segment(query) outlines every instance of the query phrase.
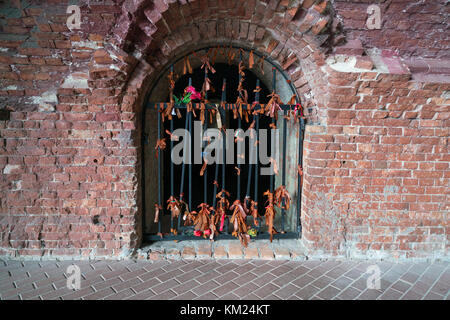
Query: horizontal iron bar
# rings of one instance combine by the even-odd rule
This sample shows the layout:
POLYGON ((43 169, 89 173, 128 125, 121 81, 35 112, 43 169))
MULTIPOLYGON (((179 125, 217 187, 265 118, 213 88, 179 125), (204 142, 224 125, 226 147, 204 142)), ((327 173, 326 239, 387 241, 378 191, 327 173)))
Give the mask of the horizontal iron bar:
MULTIPOLYGON (((292 105, 284 104, 279 107, 283 110, 291 109, 295 109, 296 105, 292 105)), ((217 105, 213 104, 205 104, 205 108, 209 110, 217 108, 221 106, 218 103, 217 105)), ((185 109, 188 107, 184 104, 174 104, 174 108, 179 109, 185 109)), ((226 110, 231 110, 232 107, 236 106, 236 104, 225 104, 226 110)), ((243 109, 247 110, 251 104, 242 104, 243 109)), ((260 104, 256 104, 253 110, 260 110, 261 108, 260 104)), ((154 107, 160 103, 158 103, 149 104, 150 108, 154 107)), ((195 111, 200 111, 200 108, 195 108, 195 111)), ((200 104, 195 103, 192 105, 196 106, 200 104)))

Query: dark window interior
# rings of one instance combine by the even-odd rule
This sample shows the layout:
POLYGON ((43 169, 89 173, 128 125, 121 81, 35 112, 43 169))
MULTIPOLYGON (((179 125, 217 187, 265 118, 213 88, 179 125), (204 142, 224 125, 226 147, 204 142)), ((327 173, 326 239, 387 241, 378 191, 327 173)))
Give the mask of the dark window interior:
MULTIPOLYGON (((208 75, 215 90, 208 92, 208 100, 212 103, 217 103, 221 100, 223 78, 226 77, 227 81, 227 86, 226 90, 228 103, 235 103, 238 96, 237 88, 239 79, 238 76, 238 67, 234 65, 222 64, 213 65, 217 73, 208 75)), ((199 68, 191 74, 187 74, 176 80, 174 94, 179 97, 188 85, 189 78, 191 77, 193 86, 199 91, 202 87, 204 80, 204 70, 199 68)), ((192 198, 193 211, 199 204, 204 202, 204 177, 200 176, 201 165, 193 165, 192 198)), ((237 177, 235 167, 237 165, 226 165, 226 189, 231 195, 230 202, 234 201, 237 197, 237 177)), ((164 150, 164 192, 163 199, 167 199, 171 196, 170 179, 170 146, 164 150)), ((244 87, 248 94, 250 104, 254 101, 255 90, 257 77, 249 70, 245 70, 245 75, 244 87)), ((258 200, 260 215, 264 214, 264 205, 265 200, 261 194, 269 188, 270 177, 260 175, 258 185, 258 200)), ((249 171, 248 158, 249 153, 248 142, 246 140, 246 165, 241 164, 241 201, 245 197, 247 186, 247 179, 249 171)), ((213 205, 213 194, 216 165, 208 165, 207 174, 208 204, 213 205)), ((174 195, 178 197, 180 192, 182 165, 174 165, 174 195)), ((233 118, 232 112, 229 110, 226 121, 226 127, 232 129, 238 129, 238 120, 233 118)), ((185 119, 186 113, 183 109, 181 113, 183 117, 180 119, 174 116, 174 129, 185 127, 185 119)), ((271 93, 261 81, 260 103, 266 103, 268 100, 267 95, 271 93)), ((272 120, 268 117, 262 116, 259 121, 260 127, 269 129, 269 125, 272 120)), ((188 170, 186 166, 185 177, 184 198, 187 203, 188 197, 188 170)), ((247 130, 253 119, 249 116, 249 123, 242 119, 242 130, 247 130)), ((252 199, 254 196, 254 165, 252 179, 250 186, 251 190, 250 194, 252 199)), ((219 165, 219 192, 222 186, 222 166, 219 165)), ((170 130, 170 121, 164 121, 164 130, 170 130)), ((235 149, 235 160, 237 151, 235 149)), ((170 101, 168 96, 166 101, 170 101)), ((193 120, 200 120, 196 118, 193 120)))

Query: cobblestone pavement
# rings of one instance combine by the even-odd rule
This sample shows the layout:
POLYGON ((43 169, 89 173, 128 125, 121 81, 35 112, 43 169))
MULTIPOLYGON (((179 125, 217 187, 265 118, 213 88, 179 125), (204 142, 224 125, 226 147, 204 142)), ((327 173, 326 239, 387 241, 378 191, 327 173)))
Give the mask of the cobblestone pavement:
POLYGON ((76 299, 90 300, 95 299, 203 299, 241 299, 245 300, 296 299, 449 299, 450 275, 449 262, 422 263, 363 262, 349 261, 294 261, 272 260, 229 260, 171 260, 150 261, 132 260, 110 261, 105 260, 89 261, 34 261, 0 260, 0 296, 2 300, 17 299, 61 299, 65 300, 76 299), (81 288, 77 290, 67 289, 67 276, 74 274, 66 269, 73 264, 77 265, 81 272, 81 288), (376 264, 381 272, 380 290, 367 289, 367 281, 374 271, 367 273, 368 267, 376 264))

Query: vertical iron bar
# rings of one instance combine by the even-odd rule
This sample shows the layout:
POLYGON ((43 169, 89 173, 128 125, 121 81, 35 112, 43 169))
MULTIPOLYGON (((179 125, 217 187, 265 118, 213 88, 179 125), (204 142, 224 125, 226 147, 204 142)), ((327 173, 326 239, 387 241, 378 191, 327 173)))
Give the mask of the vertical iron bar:
MULTIPOLYGON (((259 115, 256 115, 256 125, 255 123, 257 137, 258 145, 257 143, 256 149, 257 157, 255 167, 255 201, 257 202, 256 209, 259 210, 258 207, 259 207, 258 198, 258 191, 259 181, 258 183, 259 177, 259 126, 260 128, 259 121, 259 115)), ((258 229, 258 233, 260 231, 261 223, 259 223, 258 229)))
POLYGON ((215 174, 215 180, 213 181, 217 182, 217 185, 216 183, 214 184, 213 199, 213 210, 215 210, 216 204, 217 187, 218 181, 219 171, 219 164, 216 158, 217 163, 216 161, 215 174))
MULTIPOLYGON (((175 196, 174 191, 174 165, 173 161, 170 161, 171 181, 171 196, 175 196)), ((171 114, 172 119, 170 121, 170 130, 172 134, 174 130, 174 123, 173 118, 174 110, 172 110, 172 116, 171 114)), ((170 139, 170 153, 171 153, 173 149, 174 143, 172 139, 170 139)), ((170 92, 170 101, 173 101, 173 89, 171 89, 170 92)), ((174 69, 173 65, 172 64, 170 70, 173 74, 174 69)))
MULTIPOLYGON (((255 120, 256 140, 257 142, 255 152, 256 150, 255 176, 254 201, 257 203, 256 208, 258 211, 258 189, 259 167, 259 113, 255 115, 255 120)), ((255 95, 255 99, 256 103, 255 108, 261 108, 259 103, 260 101, 260 81, 258 78, 257 81, 256 87, 257 91, 255 95)), ((257 231, 259 233, 261 226, 261 220, 258 225, 257 231)))
MULTIPOLYGON (((225 181, 226 175, 226 130, 223 130, 223 135, 222 133, 223 141, 223 153, 222 178, 222 190, 225 190, 226 184, 226 179, 225 181)), ((226 79, 223 79, 223 84, 222 99, 225 103, 226 101, 226 79)), ((219 109, 221 113, 222 119, 222 121, 226 121, 226 110, 224 109, 219 109)), ((222 127, 222 128, 226 128, 224 126, 224 122, 222 122, 222 127)))
MULTIPOLYGON (((287 121, 285 117, 283 117, 283 144, 282 165, 282 185, 286 187, 286 151, 287 145, 286 147, 287 139, 287 121)), ((286 211, 283 207, 282 212, 282 218, 281 225, 282 223, 281 229, 283 233, 285 230, 285 217, 286 211)), ((283 110, 283 115, 286 116, 286 112, 287 108, 283 110)), ((283 206, 284 208, 285 204, 285 200, 283 199, 282 207, 283 206)))
MULTIPOLYGON (((174 196, 174 166, 173 161, 170 161, 171 182, 171 188, 170 186, 171 192, 171 196, 174 196)), ((173 109, 172 112, 172 118, 170 121, 170 129, 171 133, 172 133, 174 129, 173 116, 173 109)), ((174 143, 173 142, 171 138, 170 141, 170 154, 172 151, 174 143)), ((171 88, 170 93, 170 101, 173 101, 173 91, 171 88)), ((171 65, 170 71, 173 73, 173 65, 171 65)))
MULTIPOLYGON (((170 171, 171 177, 170 184, 171 184, 170 188, 171 192, 171 196, 175 196, 174 193, 174 164, 171 158, 170 161, 170 171)), ((170 121, 170 128, 171 134, 174 130, 174 128, 173 117, 170 121)), ((170 141, 170 155, 172 151, 173 149, 174 143, 171 138, 170 141)), ((171 229, 173 229, 173 220, 171 217, 171 229)), ((171 155, 168 156, 171 157, 171 155)))
MULTIPOLYGON (((207 203, 207 182, 208 166, 206 166, 203 177, 204 179, 204 203, 207 203)), ((206 115, 205 116, 204 122, 203 133, 205 133, 207 129, 208 117, 208 112, 205 106, 206 111, 204 111, 206 115)), ((205 71, 204 80, 205 82, 208 76, 208 70, 206 64, 205 66, 205 71)), ((207 102, 208 97, 208 93, 205 85, 205 102, 207 102)), ((209 142, 205 141, 204 142, 205 149, 207 147, 208 143, 209 142)), ((203 155, 204 157, 204 161, 206 161, 206 151, 203 155)))
MULTIPOLYGON (((237 200, 239 200, 241 199, 241 195, 240 176, 240 171, 241 167, 239 157, 237 157, 237 161, 238 173, 239 173, 237 177, 237 200)), ((238 117, 238 133, 241 128, 241 122, 242 120, 239 114, 238 117)), ((240 65, 242 61, 242 53, 240 50, 239 65, 240 65)), ((240 83, 242 78, 241 74, 239 73, 238 83, 240 83)), ((241 98, 241 94, 239 91, 239 95, 241 98)))
MULTIPOLYGON (((158 155, 158 204, 161 209, 160 210, 160 216, 158 222, 158 233, 161 234, 161 222, 162 214, 164 211, 162 204, 162 174, 161 169, 162 165, 161 162, 162 156, 160 148, 158 151, 157 149, 158 155)), ((158 141, 160 141, 161 137, 161 114, 159 108, 159 104, 158 107, 158 141)))
MULTIPOLYGON (((252 165, 253 155, 253 146, 251 146, 251 138, 249 141, 249 167, 247 180, 247 184, 245 200, 246 202, 250 197, 250 187, 252 175, 252 169, 253 169, 252 165)), ((253 119, 254 121, 254 117, 253 115, 253 119)), ((244 142, 245 144, 245 139, 244 142)))
MULTIPOLYGON (((251 146, 251 138, 249 141, 250 158, 249 165, 249 170, 247 184, 246 195, 246 199, 250 199, 250 187, 252 176, 253 169, 252 165, 252 161, 255 155, 254 154, 253 149, 256 145, 251 146)), ((259 93, 258 90, 255 94, 255 100, 254 102, 256 107, 257 102, 258 104, 259 102, 259 93)), ((260 83, 259 79, 257 79, 256 86, 257 90, 259 89, 260 83)), ((252 119, 256 122, 256 115, 253 115, 252 119)), ((255 202, 258 199, 254 199, 255 202)))
MULTIPOLYGON (((301 182, 302 177, 298 174, 298 185, 297 206, 297 231, 299 238, 301 235, 302 230, 301 219, 301 204, 302 186, 301 182)), ((303 118, 301 116, 299 123, 299 140, 298 145, 299 143, 298 150, 298 165, 302 167, 303 170, 302 160, 303 154, 303 131, 305 123, 303 118)), ((297 99, 297 103, 299 103, 298 97, 297 99)), ((301 112, 300 115, 302 115, 301 112)))
MULTIPOLYGON (((192 209, 192 154, 193 153, 189 152, 190 156, 188 175, 189 175, 189 200, 188 198, 189 211, 192 211, 193 207, 192 209)), ((192 112, 189 112, 189 131, 191 142, 191 148, 190 148, 192 151, 192 112)), ((192 78, 189 78, 189 86, 192 86, 192 78)))
MULTIPOLYGON (((223 155, 222 174, 222 190, 225 190, 226 186, 226 134, 226 130, 223 130, 222 136, 223 138, 223 152, 222 157, 223 155)), ((222 128, 226 128, 224 125, 226 120, 227 112, 224 107, 219 109, 221 113, 222 119, 222 128)), ((222 94, 222 99, 226 104, 226 80, 224 77, 223 81, 222 94)), ((225 216, 225 232, 227 233, 229 232, 228 227, 229 224, 227 216, 225 216)))
MULTIPOLYGON (((182 139, 184 139, 183 144, 184 142, 183 156, 183 160, 181 177, 180 196, 180 200, 183 201, 184 195, 184 190, 185 170, 187 158, 187 153, 191 154, 190 153, 190 150, 188 153, 187 148, 188 145, 187 142, 188 137, 186 136, 182 139)), ((190 116, 189 118, 189 114, 186 110, 185 130, 186 131, 188 130, 189 126, 189 122, 190 116)), ((178 218, 178 229, 180 228, 181 224, 181 213, 178 218)))
MULTIPOLYGON (((239 173, 237 177, 237 199, 240 200, 241 196, 240 176, 240 171, 241 167, 239 157, 237 159, 238 162, 237 165, 239 173)), ((241 120, 239 116, 238 117, 238 130, 241 129, 241 120)))
MULTIPOLYGON (((215 177, 215 181, 213 195, 213 208, 217 207, 216 206, 216 198, 218 185, 219 167, 219 162, 216 154, 216 164, 215 177)), ((221 98, 221 102, 224 102, 225 100, 224 95, 225 95, 224 91, 225 89, 226 79, 223 79, 222 93, 221 98)), ((217 112, 219 112, 220 113, 220 117, 221 115, 221 111, 218 107, 217 112)), ((222 178, 224 179, 224 172, 222 178)), ((222 137, 224 138, 223 134, 222 137)), ((224 149, 223 152, 225 151, 224 149)))
MULTIPOLYGON (((273 72, 272 89, 272 93, 275 93, 276 89, 276 71, 275 67, 272 68, 273 72)), ((274 190, 274 172, 270 177, 270 190, 273 194, 274 190)), ((275 138, 271 135, 271 149, 275 148, 274 147, 272 144, 273 144, 273 138, 275 138)), ((273 116, 272 120, 272 124, 275 124, 275 119, 273 116)), ((277 110, 276 112, 278 112, 277 110)), ((272 163, 271 165, 273 165, 272 163)), ((272 154, 271 155, 272 157, 272 154)))

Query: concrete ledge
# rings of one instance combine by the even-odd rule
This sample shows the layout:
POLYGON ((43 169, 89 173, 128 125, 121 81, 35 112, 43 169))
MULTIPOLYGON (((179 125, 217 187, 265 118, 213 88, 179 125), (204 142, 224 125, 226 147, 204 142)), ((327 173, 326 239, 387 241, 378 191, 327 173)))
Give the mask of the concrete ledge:
POLYGON ((159 241, 146 245, 137 251, 135 257, 139 260, 159 260, 163 259, 170 260, 175 260, 182 259, 189 260, 196 259, 200 260, 209 259, 241 259, 278 260, 289 260, 300 261, 307 260, 301 240, 275 240, 271 243, 267 240, 260 240, 251 242, 247 248, 242 247, 238 240, 223 240, 217 241, 199 240, 197 241, 181 241, 176 243, 168 241, 159 241))

